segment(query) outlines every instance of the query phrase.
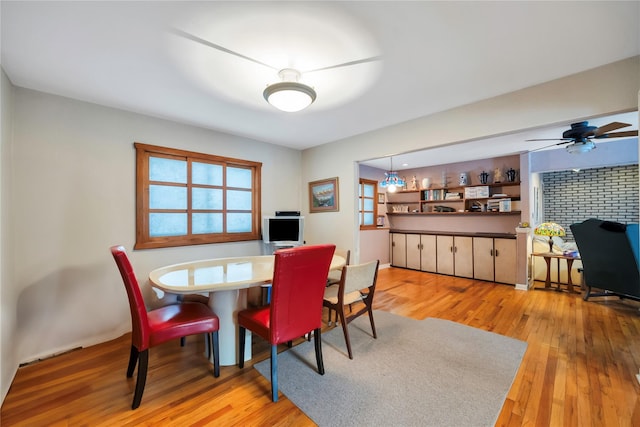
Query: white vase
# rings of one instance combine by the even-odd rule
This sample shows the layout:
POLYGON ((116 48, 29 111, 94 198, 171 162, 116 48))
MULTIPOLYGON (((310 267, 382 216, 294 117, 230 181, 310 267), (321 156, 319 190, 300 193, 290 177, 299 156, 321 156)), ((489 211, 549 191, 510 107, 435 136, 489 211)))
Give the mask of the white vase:
POLYGON ((422 181, 422 187, 423 189, 427 189, 430 188, 431 184, 430 178, 423 178, 422 181))

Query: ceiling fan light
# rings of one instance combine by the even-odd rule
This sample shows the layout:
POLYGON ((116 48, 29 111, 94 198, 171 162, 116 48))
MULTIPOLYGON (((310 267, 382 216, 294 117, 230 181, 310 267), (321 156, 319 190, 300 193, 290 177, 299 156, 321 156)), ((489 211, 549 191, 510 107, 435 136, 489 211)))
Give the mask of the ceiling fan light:
POLYGON ((567 146, 566 151, 571 154, 580 154, 588 152, 595 148, 595 143, 589 140, 582 142, 576 142, 567 146))
POLYGON ((316 100, 316 93, 314 89, 304 84, 297 82, 281 82, 267 86, 263 93, 265 100, 270 104, 282 111, 289 112, 296 112, 302 110, 310 105, 316 100))

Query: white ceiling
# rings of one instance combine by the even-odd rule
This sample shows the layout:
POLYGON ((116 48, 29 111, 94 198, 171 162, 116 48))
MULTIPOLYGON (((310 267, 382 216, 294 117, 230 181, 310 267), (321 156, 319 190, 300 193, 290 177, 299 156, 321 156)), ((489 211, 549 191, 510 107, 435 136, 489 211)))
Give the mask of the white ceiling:
MULTIPOLYGON (((447 164, 523 153, 529 151, 540 151, 554 149, 565 149, 569 144, 558 141, 527 141, 531 139, 549 139, 562 138, 562 133, 570 128, 570 123, 565 125, 548 126, 540 129, 532 129, 516 133, 477 140, 469 141, 412 152, 398 154, 392 157, 394 170, 403 170, 441 164, 447 164)), ((626 123, 632 125, 615 131, 638 130, 639 115, 637 111, 624 113, 595 118, 588 120, 590 126, 599 127, 612 122, 626 123)), ((391 166, 391 159, 387 157, 361 162, 361 164, 381 169, 388 170, 391 166)), ((631 138, 622 139, 600 139, 593 140, 596 144, 596 148, 605 144, 612 145, 625 141, 631 138)), ((594 151, 590 155, 603 155, 604 150, 594 151)), ((636 142, 639 137, 635 137, 636 142)))
MULTIPOLYGON (((1 1, 1 65, 14 85, 300 149, 311 147, 531 86, 640 54, 640 2, 481 2, 380 1, 372 2, 170 2, 164 1, 56 2, 1 1), (381 60, 302 74, 302 80, 317 89, 317 102, 300 113, 285 113, 275 110, 261 98, 265 85, 277 81, 277 69, 291 67, 307 71, 380 55, 381 60), (185 38, 184 32, 269 65, 263 66, 185 38)), ((553 136, 559 136, 563 130, 554 129, 553 136)), ((529 137, 545 137, 540 132, 529 137)))

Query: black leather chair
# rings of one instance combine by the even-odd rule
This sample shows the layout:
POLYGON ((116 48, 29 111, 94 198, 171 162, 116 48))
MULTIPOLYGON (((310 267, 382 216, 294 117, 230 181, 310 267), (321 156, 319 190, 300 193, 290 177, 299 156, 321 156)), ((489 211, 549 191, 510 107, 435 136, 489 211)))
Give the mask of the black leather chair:
POLYGON ((581 223, 572 224, 570 228, 576 241, 583 266, 583 282, 587 289, 583 299, 587 300, 591 297, 616 295, 625 298, 640 300, 640 274, 638 258, 638 224, 625 224, 597 219, 589 219, 581 223), (592 293, 592 287, 604 291, 597 293, 592 293))

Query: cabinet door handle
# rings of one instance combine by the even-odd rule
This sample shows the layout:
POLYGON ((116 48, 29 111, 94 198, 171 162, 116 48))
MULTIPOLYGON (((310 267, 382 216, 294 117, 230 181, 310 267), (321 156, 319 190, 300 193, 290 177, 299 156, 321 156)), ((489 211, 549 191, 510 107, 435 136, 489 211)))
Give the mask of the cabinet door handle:
POLYGON ((496 257, 499 256, 499 251, 497 250, 495 250, 495 255, 496 257))
POLYGON ((492 248, 490 251, 490 255, 493 256, 494 256, 494 251, 492 248))
POLYGON ((454 252, 453 247, 454 246, 450 246, 450 252, 454 253, 452 252, 454 252))
POLYGON ((453 252, 456 253, 457 253, 457 247, 454 247, 454 248, 453 252))
POLYGON ((392 247, 395 247, 395 241, 392 242, 392 247))

